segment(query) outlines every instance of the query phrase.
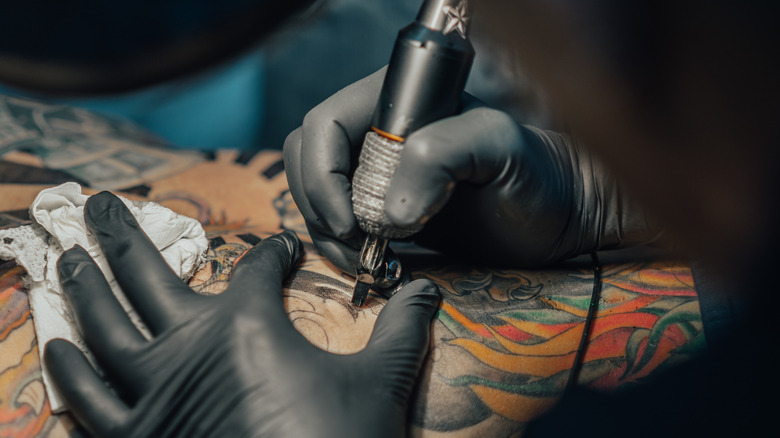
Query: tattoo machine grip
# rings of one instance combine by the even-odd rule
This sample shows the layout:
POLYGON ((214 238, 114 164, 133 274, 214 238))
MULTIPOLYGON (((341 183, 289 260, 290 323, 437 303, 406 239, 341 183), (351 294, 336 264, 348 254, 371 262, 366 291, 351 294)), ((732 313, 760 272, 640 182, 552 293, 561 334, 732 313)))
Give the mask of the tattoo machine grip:
POLYGON ((366 136, 352 183, 353 191, 352 200, 354 213, 360 228, 368 234, 362 251, 358 268, 353 303, 361 305, 365 298, 357 296, 367 294, 368 286, 378 277, 372 272, 382 265, 387 239, 406 238, 419 231, 422 224, 401 228, 394 226, 384 213, 384 199, 400 159, 406 137, 417 129, 440 119, 454 115, 460 110, 461 98, 474 58, 474 50, 468 38, 468 18, 467 0, 429 0, 424 2, 415 21, 400 31, 394 47, 372 121, 371 130, 366 136))
POLYGON ((405 238, 417 232, 422 228, 422 224, 417 224, 407 227, 397 227, 392 224, 384 212, 384 198, 399 162, 403 146, 402 142, 385 137, 372 131, 367 133, 359 159, 359 164, 353 177, 353 191, 352 200, 354 213, 362 230, 369 234, 380 236, 387 239, 396 239, 405 238))

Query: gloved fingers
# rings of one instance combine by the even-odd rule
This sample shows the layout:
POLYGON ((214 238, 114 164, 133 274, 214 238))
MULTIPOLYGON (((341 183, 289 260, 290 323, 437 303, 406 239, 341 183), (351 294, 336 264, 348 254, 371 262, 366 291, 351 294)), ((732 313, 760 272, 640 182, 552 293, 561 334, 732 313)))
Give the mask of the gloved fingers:
POLYGON ((143 231, 126 206, 114 195, 108 192, 102 192, 89 198, 85 206, 85 221, 87 226, 99 242, 114 275, 125 294, 148 325, 151 331, 156 334, 176 325, 188 317, 191 308, 186 304, 199 298, 185 285, 167 264, 159 252, 143 231))
POLYGON ((291 231, 285 231, 265 239, 247 252, 239 261, 234 268, 228 289, 218 297, 225 299, 247 302, 259 298, 262 302, 262 310, 268 310, 285 315, 281 304, 282 298, 282 282, 303 257, 303 246, 295 233, 291 231))
POLYGON ((331 230, 334 236, 342 239, 353 237, 359 231, 352 211, 351 194, 351 173, 357 164, 356 159, 358 148, 362 143, 368 130, 384 78, 385 68, 343 89, 313 109, 305 116, 302 127, 302 146, 300 156, 303 188, 314 213, 327 224, 327 229, 331 230))
POLYGON ((359 257, 362 234, 348 239, 345 241, 320 232, 314 227, 308 226, 309 233, 318 251, 340 270, 354 276, 359 257))
MULTIPOLYGON (((399 391, 411 391, 428 348, 429 342, 431 321, 439 307, 441 296, 436 285, 428 280, 415 280, 404 287, 390 299, 379 315, 373 332, 366 348, 358 354, 368 361, 367 365, 373 375, 380 377, 399 391)), ((394 394, 402 398, 408 397, 408 394, 394 394)))
POLYGON ((512 163, 512 149, 520 144, 522 138, 519 126, 506 113, 475 104, 459 115, 441 120, 428 125, 411 134, 406 141, 399 164, 385 198, 385 211, 389 219, 398 226, 408 226, 427 222, 448 201, 458 182, 485 184, 495 181, 512 163))
MULTIPOLYGON (((127 369, 130 365, 129 356, 143 347, 146 341, 133 324, 115 297, 101 271, 86 251, 77 246, 63 253, 57 264, 61 284, 86 342, 92 352, 104 368, 119 379, 130 374, 127 369)), ((123 386, 132 387, 131 382, 119 381, 123 386)))
POLYGON ((284 152, 285 168, 290 192, 295 202, 296 206, 301 213, 305 221, 306 225, 313 240, 319 238, 336 239, 325 220, 315 212, 305 191, 303 185, 303 178, 301 174, 301 145, 302 129, 300 127, 287 136, 285 143, 284 152))
POLYGON ((320 221, 318 216, 313 210, 304 190, 303 183, 303 177, 301 174, 301 164, 302 128, 299 127, 287 136, 284 145, 283 154, 286 176, 288 183, 288 187, 297 207, 306 222, 322 230, 326 230, 327 226, 324 221, 320 221))
POLYGON ((126 405, 115 396, 101 380, 92 368, 82 353, 73 345, 67 341, 60 339, 53 339, 46 344, 44 352, 44 362, 60 395, 71 412, 84 427, 94 436, 117 436, 119 431, 117 429, 126 423, 129 416, 129 411, 126 405))
POLYGON ((360 245, 359 236, 349 237, 344 241, 335 237, 328 226, 312 208, 303 188, 303 184, 300 166, 300 159, 302 128, 298 128, 287 137, 284 148, 284 159, 289 189, 298 208, 304 218, 310 237, 322 255, 342 270, 352 273, 358 256, 358 250, 351 248, 350 246, 360 245))

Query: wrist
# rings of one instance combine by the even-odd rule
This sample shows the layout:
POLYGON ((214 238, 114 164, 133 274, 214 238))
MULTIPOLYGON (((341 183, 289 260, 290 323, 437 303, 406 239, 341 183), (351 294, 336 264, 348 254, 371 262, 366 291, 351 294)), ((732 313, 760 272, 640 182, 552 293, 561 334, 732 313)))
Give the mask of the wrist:
POLYGON ((663 229, 657 220, 633 197, 628 193, 612 171, 586 148, 570 135, 536 129, 536 131, 555 152, 560 170, 562 182, 570 187, 570 215, 566 229, 562 231, 559 243, 559 257, 563 259, 595 251, 621 248, 652 243, 658 240, 663 234, 663 229))

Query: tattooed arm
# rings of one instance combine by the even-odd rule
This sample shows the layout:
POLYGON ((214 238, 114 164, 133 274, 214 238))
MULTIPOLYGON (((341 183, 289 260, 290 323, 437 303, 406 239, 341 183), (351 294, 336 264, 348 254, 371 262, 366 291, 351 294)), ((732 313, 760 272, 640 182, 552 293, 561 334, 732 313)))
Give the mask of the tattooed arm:
MULTIPOLYGON (((439 285, 445 299, 433 326, 431 349, 414 399, 411 420, 414 435, 500 436, 521 432, 526 424, 557 401, 570 374, 586 315, 593 286, 593 267, 588 259, 545 270, 499 270, 454 264, 435 256, 408 254, 404 258, 414 277, 431 279, 439 285)), ((10 227, 28 223, 26 209, 40 188, 70 178, 95 186, 110 184, 118 190, 132 188, 138 199, 153 200, 202 221, 211 240, 207 264, 190 283, 200 293, 219 293, 227 286, 234 261, 259 240, 283 228, 295 230, 307 241, 305 226, 288 193, 278 152, 262 153, 244 165, 235 154, 225 151, 206 161, 192 160, 184 167, 178 155, 160 148, 129 128, 117 129, 93 114, 33 102, 4 100, 0 112, 0 132, 13 133, 3 138, 4 151, 15 150, 1 161, 8 175, 40 178, 30 181, 0 180, 0 226, 10 227), (129 174, 117 174, 115 183, 107 175, 86 173, 80 164, 141 155, 170 158, 144 161, 149 167, 122 166, 129 174), (108 154, 97 147, 102 144, 128 153, 108 154)), ((641 383, 653 372, 703 349, 701 319, 689 269, 683 264, 661 260, 606 263, 602 271, 602 293, 578 383, 606 391, 641 383)), ((0 436, 68 436, 72 427, 67 415, 52 416, 43 391, 31 318, 19 267, 5 262, 0 271, 0 436)), ((349 305, 352 281, 330 265, 307 243, 305 259, 285 287, 285 305, 293 325, 314 344, 329 351, 347 353, 364 347, 385 300, 372 296, 361 310, 349 305)))
MULTIPOLYGON (((428 437, 451 431, 474 435, 521 432, 525 424, 551 406, 560 395, 573 365, 593 286, 593 270, 587 261, 552 269, 533 271, 494 270, 450 265, 443 260, 409 260, 415 276, 435 280, 445 297, 442 307, 434 323, 431 348, 414 403, 411 420, 414 432, 428 437)), ((657 369, 684 358, 700 349, 703 340, 697 301, 688 267, 665 260, 604 265, 601 299, 580 376, 580 384, 606 390, 639 383, 657 369)), ((361 310, 350 305, 351 279, 342 277, 308 245, 306 259, 287 284, 285 302, 291 321, 312 343, 326 350, 344 353, 356 351, 364 347, 384 300, 373 296, 361 310)), ((228 282, 233 261, 263 235, 257 229, 224 234, 225 224, 208 227, 212 232, 209 262, 192 282, 195 289, 205 293, 219 293, 228 282)), ((30 315, 19 312, 15 319, 28 320, 30 315)), ((32 391, 18 382, 27 392, 32 391)))
MULTIPOLYGON (((572 263, 555 269, 528 271, 483 269, 447 264, 440 260, 420 261, 412 266, 414 277, 433 279, 445 297, 434 324, 431 348, 413 408, 412 425, 415 432, 424 436, 455 431, 469 435, 506 434, 523 431, 524 425, 554 404, 562 393, 571 372, 587 313, 593 286, 593 269, 589 261, 572 263)), ((607 391, 641 383, 656 370, 685 359, 703 349, 704 343, 700 314, 690 271, 684 264, 661 260, 631 262, 603 266, 601 298, 583 359, 578 384, 607 391)), ((329 350, 344 352, 358 350, 366 342, 371 324, 383 302, 379 299, 370 300, 364 310, 356 311, 349 303, 350 282, 323 271, 324 261, 311 255, 290 283, 287 296, 288 311, 297 328, 314 343, 329 350)))
MULTIPOLYGON (((472 436, 509 434, 522 431, 526 423, 556 403, 569 377, 580 340, 594 284, 594 271, 590 259, 578 259, 555 268, 539 270, 499 270, 454 264, 435 255, 402 254, 414 278, 430 278, 440 287, 444 300, 433 326, 431 348, 413 405, 412 429, 417 435, 432 436, 447 432, 472 436)), ((656 257, 607 257, 602 268, 600 299, 577 384, 606 391, 640 384, 656 371, 704 350, 704 337, 697 298, 690 269, 683 263, 656 257)), ((363 348, 384 300, 373 295, 360 310, 349 304, 353 280, 336 270, 308 243, 305 259, 286 286, 286 307, 294 326, 318 347, 343 354, 363 348)), ((306 239, 305 228, 286 191, 274 203, 285 227, 295 229, 306 239)), ((240 239, 226 240, 214 253, 235 251, 240 239)))

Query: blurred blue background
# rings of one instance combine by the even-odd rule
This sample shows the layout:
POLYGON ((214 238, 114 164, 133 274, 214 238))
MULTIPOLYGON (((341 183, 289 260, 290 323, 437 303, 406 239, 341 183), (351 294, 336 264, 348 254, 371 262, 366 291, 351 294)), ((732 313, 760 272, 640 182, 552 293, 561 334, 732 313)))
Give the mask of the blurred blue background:
MULTIPOLYGON (((84 99, 62 99, 28 93, 0 86, 0 93, 26 96, 122 116, 132 120, 171 143, 175 147, 205 150, 227 148, 243 150, 280 149, 287 135, 299 125, 308 110, 343 87, 372 73, 387 63, 398 31, 413 20, 423 0, 331 0, 313 16, 289 24, 284 30, 240 58, 198 74, 126 94, 84 99)), ((539 96, 524 81, 513 60, 479 35, 477 30, 471 33, 477 54, 467 90, 494 106, 507 110, 528 121, 544 125, 543 115, 538 109, 539 96), (518 109, 517 102, 525 102, 536 108, 531 112, 518 109)))

